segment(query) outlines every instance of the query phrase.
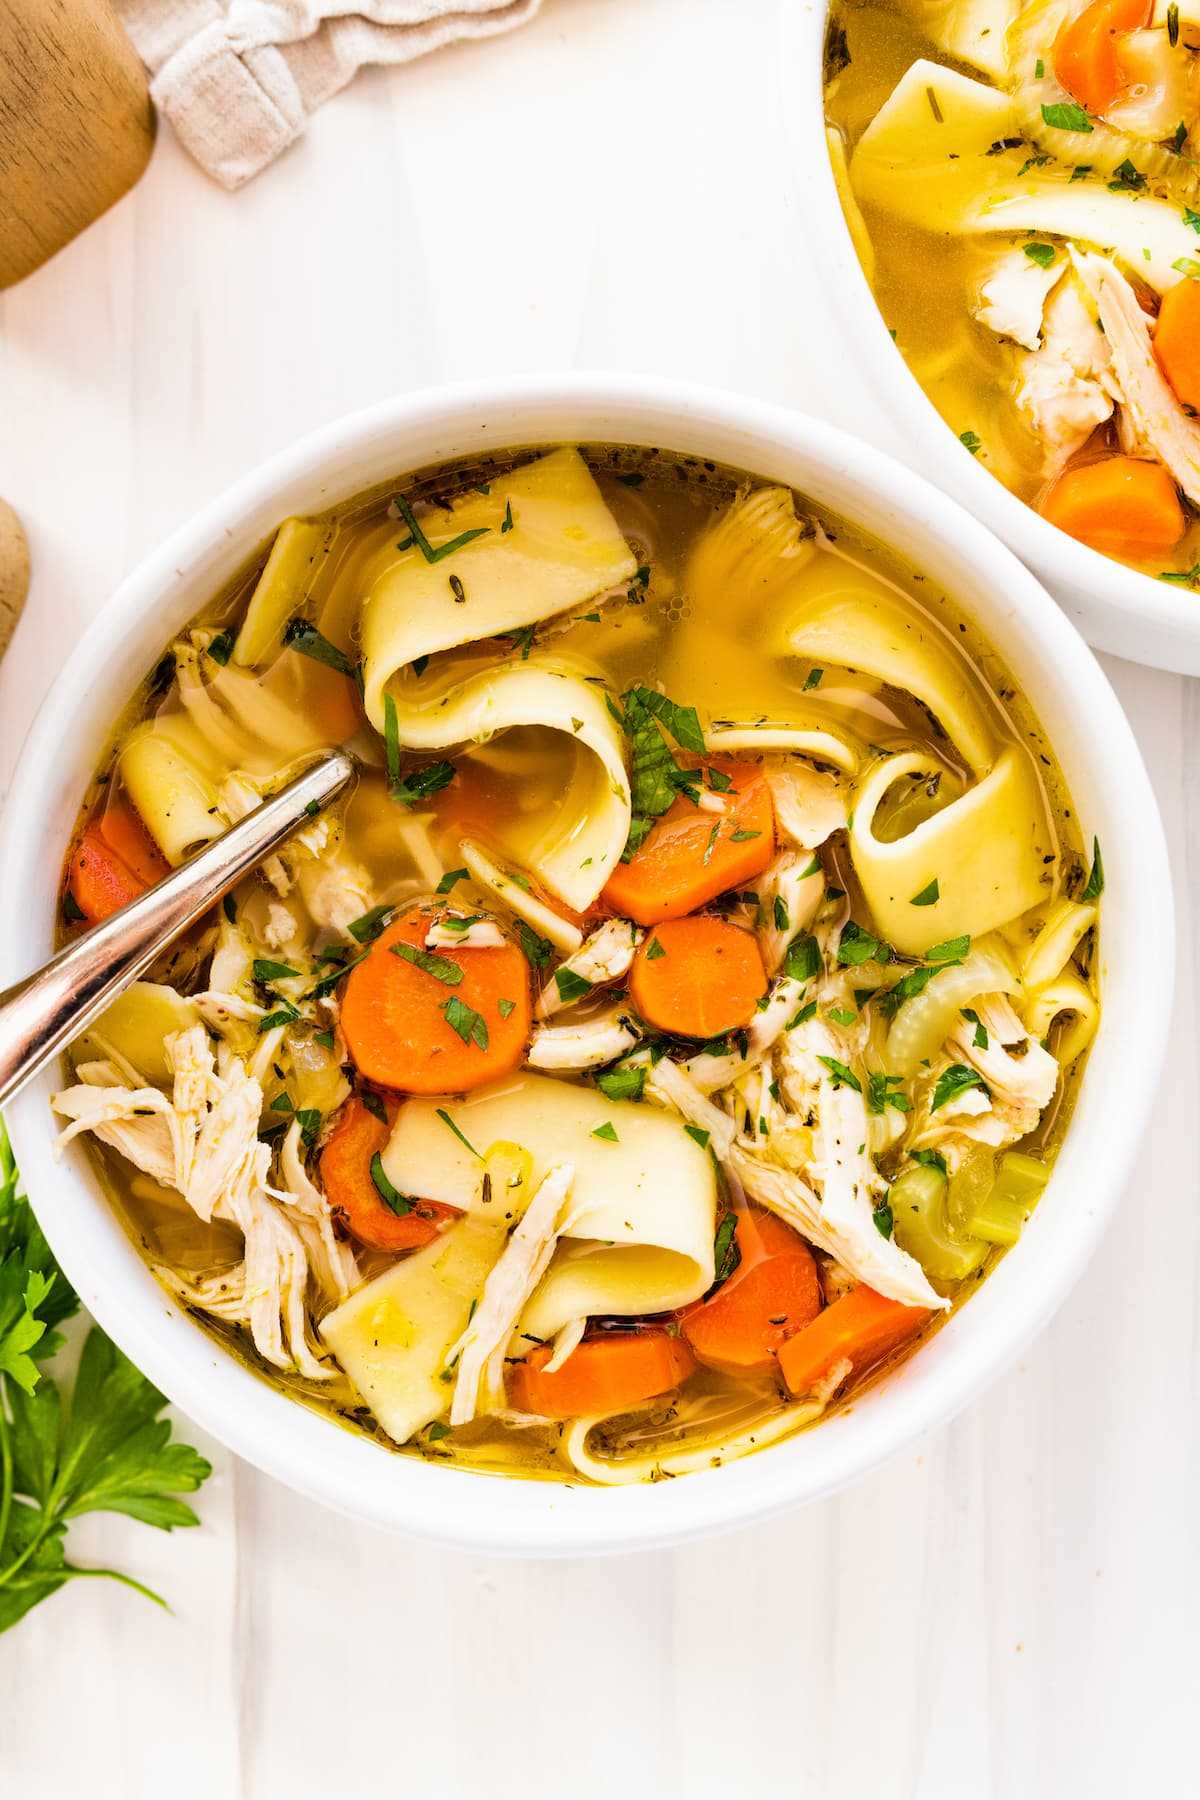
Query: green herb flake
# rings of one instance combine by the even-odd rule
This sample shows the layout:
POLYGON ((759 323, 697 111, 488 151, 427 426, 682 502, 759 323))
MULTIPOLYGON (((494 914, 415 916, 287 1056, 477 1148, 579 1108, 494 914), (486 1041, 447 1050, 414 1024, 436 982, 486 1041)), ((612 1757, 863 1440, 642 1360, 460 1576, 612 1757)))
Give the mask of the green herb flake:
POLYGON ((1168 41, 1171 48, 1177 47, 1179 40, 1180 18, 1179 7, 1175 0, 1170 0, 1172 4, 1168 5, 1166 18, 1168 41))
POLYGON ((774 899, 773 906, 773 917, 775 928, 780 931, 787 931, 790 926, 790 917, 786 902, 782 895, 777 894, 774 899))
POLYGON ((358 1090, 358 1095, 365 1109, 382 1124, 388 1125, 388 1117, 385 1105, 381 1097, 372 1090, 364 1088, 358 1090))
POLYGON ((1107 184, 1110 191, 1114 192, 1143 193, 1147 186, 1147 179, 1144 173, 1140 172, 1127 157, 1113 170, 1114 178, 1107 184))
POLYGON ((978 455, 983 446, 981 438, 972 430, 966 430, 959 434, 960 441, 969 451, 973 455, 978 455))
POLYGON ((472 1156, 481 1162, 485 1160, 481 1154, 465 1135, 445 1109, 439 1107, 436 1111, 437 1116, 472 1156))
POLYGON ((207 653, 214 662, 223 667, 228 665, 235 644, 235 633, 230 629, 224 629, 215 635, 207 646, 207 653))
POLYGON ((851 1010, 840 1006, 830 1010, 827 1016, 832 1022, 841 1027, 848 1027, 855 1024, 857 1015, 851 1010))
POLYGON ((1024 255, 1043 269, 1049 268, 1055 259, 1056 253, 1054 246, 1047 244, 1035 242, 1027 242, 1022 246, 1024 255))
POLYGON ((731 1210, 724 1213, 718 1225, 714 1240, 714 1282, 709 1295, 729 1278, 740 1264, 741 1254, 736 1241, 737 1215, 731 1210))
POLYGON ((505 534, 511 531, 514 527, 514 521, 512 509, 511 500, 506 501, 505 515, 500 527, 501 535, 505 534))
POLYGON ((383 931, 396 910, 394 904, 386 903, 373 907, 347 925, 346 930, 360 944, 372 943, 383 931))
POLYGON ((524 920, 518 919, 513 923, 519 945, 527 960, 534 969, 547 967, 554 949, 550 939, 542 937, 524 920))
POLYGON ((252 964, 253 980, 261 982, 271 982, 298 977, 302 973, 290 965, 266 959, 255 959, 252 964))
POLYGON ((985 1051, 989 1049, 989 1039, 987 1031, 980 1020, 977 1011, 972 1008, 961 1008, 960 1012, 963 1019, 974 1024, 975 1028, 972 1040, 972 1047, 985 1051))
POLYGON ((874 1223, 881 1236, 888 1238, 892 1236, 894 1220, 891 1208, 888 1204, 884 1203, 875 1208, 872 1215, 874 1223))
POLYGON ((1103 866, 1098 838, 1094 838, 1093 847, 1093 860, 1086 884, 1080 896, 1081 903, 1099 899, 1104 890, 1105 882, 1103 866))
POLYGON ((446 985, 458 985, 463 980, 463 971, 460 965, 445 957, 410 944, 402 942, 390 946, 391 953, 446 985))
POLYGON ((499 1016, 503 1019, 509 1018, 515 1009, 516 1004, 513 1000, 506 998, 501 998, 497 1001, 499 1016))
POLYGON ((819 686, 825 672, 823 667, 812 667, 803 685, 802 691, 806 692, 815 689, 819 686))
POLYGON ((738 843, 748 841, 756 838, 762 835, 761 831, 757 830, 738 829, 731 833, 729 841, 732 843, 738 843))
POLYGON ((787 976, 797 981, 806 981, 817 975, 823 967, 823 961, 818 941, 812 934, 802 931, 794 936, 789 944, 785 955, 784 970, 787 976))
POLYGON ((591 1132, 592 1136, 603 1141, 615 1143, 619 1141, 617 1132, 611 1121, 606 1121, 591 1132))
POLYGON ((963 934, 952 939, 933 945, 925 951, 924 958, 926 962, 944 965, 960 962, 969 952, 971 941, 969 934, 963 934))
POLYGON ((944 1175, 948 1175, 948 1167, 943 1153, 937 1150, 925 1149, 912 1149, 909 1153, 912 1160, 922 1166, 935 1168, 944 1175))
POLYGON ((468 1046, 473 1043, 484 1052, 488 1051, 489 1037, 486 1023, 480 1014, 466 1004, 456 995, 439 1004, 447 1024, 468 1046))
POLYGON ((903 1077, 887 1075, 880 1071, 869 1071, 867 1098, 869 1111, 873 1114, 883 1115, 889 1107, 903 1114, 912 1111, 911 1101, 903 1093, 894 1091, 902 1085, 903 1077))
POLYGON ((940 896, 939 885, 936 876, 929 884, 910 900, 911 905, 917 907, 924 907, 936 904, 940 896))
POLYGON ((811 1020, 816 1016, 817 1004, 815 1000, 808 1003, 798 1011, 787 1023, 785 1030, 790 1031, 811 1020))
POLYGON ((386 1207, 398 1217, 406 1216, 412 1209, 412 1200, 398 1191, 388 1177, 383 1165, 381 1154, 377 1150, 370 1161, 370 1174, 372 1182, 380 1198, 386 1207))
POLYGON ((667 953, 656 936, 651 938, 644 952, 644 960, 655 960, 663 957, 667 953))
POLYGON ((820 1055, 816 1058, 829 1073, 835 1087, 845 1086, 861 1094, 862 1086, 858 1076, 843 1063, 832 1057, 820 1055))
POLYGON ((1039 57, 1036 61, 1035 66, 1035 79, 1042 80, 1045 74, 1045 67, 1043 59, 1039 57))
POLYGON ((1185 205, 1183 211, 1184 223, 1200 235, 1200 212, 1196 211, 1185 205))
POLYGON ((950 1065, 939 1074, 929 1109, 932 1114, 960 1095, 972 1089, 978 1088, 990 1099, 990 1090, 978 1071, 960 1063, 950 1065))
POLYGON ((593 992, 593 983, 569 968, 561 967, 554 972, 554 980, 560 1000, 566 1005, 570 1005, 593 992))
POLYGON ((890 947, 850 919, 843 928, 838 944, 837 959, 840 966, 857 967, 869 961, 887 962, 892 957, 890 947))
POLYGON ((462 880, 469 879, 469 871, 465 868, 459 868, 445 873, 441 878, 435 891, 437 895, 442 896, 450 894, 457 883, 462 880))
POLYGON ((442 560, 488 532, 490 527, 480 527, 468 530, 436 548, 431 546, 416 518, 408 501, 402 496, 397 495, 394 502, 411 534, 412 540, 427 563, 432 564, 442 560))
POLYGON ((395 780, 389 792, 393 800, 409 808, 413 807, 428 800, 452 781, 456 773, 454 764, 445 759, 409 775, 403 781, 395 780))
POLYGON ((646 1067, 635 1065, 612 1069, 598 1074, 596 1080, 598 1089, 611 1101, 627 1100, 636 1101, 642 1098, 646 1076, 646 1067))
POLYGON ((335 1040, 334 1033, 329 1030, 321 1030, 313 1033, 313 1041, 321 1047, 331 1052, 335 1049, 335 1040))
POLYGON ((354 667, 344 653, 309 622, 299 617, 294 617, 287 626, 283 634, 283 645, 346 676, 354 677, 354 667))
POLYGON ((427 1427, 426 1438, 429 1443, 437 1442, 451 1435, 451 1428, 449 1424, 443 1421, 435 1420, 427 1427))
MULTIPOLYGON (((68 888, 64 896, 62 904, 62 912, 65 920, 72 923, 82 921, 87 917, 76 901, 73 895, 68 888)), ((225 896, 228 904, 229 896, 225 896)))
POLYGON ((1075 102, 1056 102, 1041 104, 1041 112, 1044 123, 1052 129, 1085 133, 1092 133, 1093 126, 1085 110, 1075 102))
POLYGON ((384 706, 386 766, 388 781, 394 791, 399 784, 401 779, 398 721, 393 696, 385 691, 383 699, 384 706))

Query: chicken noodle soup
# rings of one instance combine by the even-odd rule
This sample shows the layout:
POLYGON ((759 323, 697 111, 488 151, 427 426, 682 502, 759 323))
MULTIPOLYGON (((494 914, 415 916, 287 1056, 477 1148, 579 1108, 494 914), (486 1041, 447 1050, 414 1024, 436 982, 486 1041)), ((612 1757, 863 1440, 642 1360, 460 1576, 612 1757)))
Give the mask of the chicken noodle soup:
POLYGON ((827 39, 826 86, 831 152, 852 234, 882 314, 909 366, 965 448, 1011 490, 1076 539, 1170 583, 1200 585, 1200 196, 1195 145, 1200 139, 1200 3, 1189 0, 892 0, 836 6, 827 39))
POLYGON ((99 920, 252 807, 323 747, 347 743, 362 763, 355 791, 248 879, 75 1044, 70 1079, 54 1100, 66 1140, 85 1133, 129 1229, 163 1284, 228 1347, 295 1393, 409 1453, 495 1470, 617 1484, 704 1468, 806 1426, 931 1329, 1018 1237, 1047 1178, 1098 1009, 1090 973, 1102 866, 1084 845, 1038 723, 956 607, 886 551, 791 492, 704 462, 611 447, 561 447, 424 473, 316 519, 286 520, 266 555, 173 644, 123 719, 88 799, 65 871, 64 918, 99 920))

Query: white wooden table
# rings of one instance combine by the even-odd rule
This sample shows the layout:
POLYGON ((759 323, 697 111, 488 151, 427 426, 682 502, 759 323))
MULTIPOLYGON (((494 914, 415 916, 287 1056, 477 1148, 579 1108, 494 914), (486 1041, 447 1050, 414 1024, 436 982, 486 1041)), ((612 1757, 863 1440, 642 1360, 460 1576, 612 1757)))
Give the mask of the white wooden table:
MULTIPOLYGON (((470 1558, 386 1538, 325 1513, 211 1446, 217 1474, 201 1496, 202 1529, 169 1538, 115 1518, 78 1528, 76 1555, 131 1569, 174 1600, 173 1618, 104 1583, 77 1583, 0 1641, 0 1792, 182 1800, 300 1800, 329 1792, 456 1800, 668 1794, 943 1800, 1194 1793, 1200 1610, 1196 979, 1192 939, 1200 880, 1200 686, 1115 661, 1108 668, 1143 742, 1172 841, 1183 940, 1171 1052, 1139 1179, 1089 1273, 1023 1362, 920 1450, 843 1496, 756 1530, 671 1553, 543 1565, 470 1558)), ((38 275, 0 299, 0 490, 25 516, 37 569, 29 614, 0 672, 0 782, 6 782, 32 712, 77 629, 142 552, 245 468, 315 424, 395 390, 473 374, 585 366, 667 372, 730 385, 822 412, 897 448, 854 378, 852 346, 816 345, 806 324, 822 263, 784 147, 773 0, 549 0, 539 22, 513 37, 363 80, 316 119, 305 141, 234 199, 209 184, 165 133, 136 192, 38 275)))

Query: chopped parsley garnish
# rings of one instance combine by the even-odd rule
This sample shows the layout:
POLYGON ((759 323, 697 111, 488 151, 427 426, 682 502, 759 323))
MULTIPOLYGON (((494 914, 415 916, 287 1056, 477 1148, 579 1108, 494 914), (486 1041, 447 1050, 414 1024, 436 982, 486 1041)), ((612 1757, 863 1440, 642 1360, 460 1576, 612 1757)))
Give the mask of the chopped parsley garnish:
POLYGON ((302 972, 287 964, 267 959, 255 959, 252 964, 252 973, 254 981, 273 982, 299 976, 302 972))
POLYGON ((648 944, 644 953, 645 960, 655 960, 665 956, 666 952, 657 937, 652 937, 648 944))
POLYGON ((521 661, 527 661, 535 639, 536 631, 536 623, 501 634, 507 642, 511 644, 514 652, 520 651, 521 661))
POLYGON ((720 828, 719 823, 712 826, 701 861, 703 867, 708 867, 719 833, 720 828))
POLYGON ((232 924, 236 922, 237 916, 237 903, 232 893, 227 893, 222 900, 222 909, 226 920, 232 924))
POLYGON ((365 1109, 380 1122, 386 1125, 388 1121, 388 1115, 382 1098, 372 1090, 364 1088, 358 1090, 358 1095, 365 1109))
POLYGON ((1147 177, 1126 157, 1113 172, 1115 178, 1107 184, 1110 191, 1140 193, 1145 191, 1147 184, 1147 177))
MULTIPOLYGON (((80 908, 72 893, 68 890, 64 897, 62 906, 63 918, 69 922, 78 922, 83 920, 87 917, 82 908, 80 908)), ((229 897, 225 896, 227 902, 229 897)))
POLYGON ((1045 72, 1044 62, 1042 58, 1037 58, 1035 65, 1035 79, 1040 80, 1044 78, 1045 72))
POLYGON ((977 1011, 972 1008, 963 1008, 959 1010, 964 1020, 975 1025, 975 1029, 972 1040, 972 1047, 986 1051, 989 1047, 989 1039, 987 1031, 980 1020, 977 1011))
POLYGON ((548 965, 553 950, 553 946, 550 939, 542 937, 524 920, 516 919, 514 925, 519 945, 529 963, 535 968, 542 968, 548 965))
POLYGON ((433 564, 454 553, 488 532, 490 528, 485 526, 468 530, 437 548, 431 546, 416 518, 410 505, 403 496, 397 495, 394 502, 409 529, 413 541, 427 563, 433 564))
POLYGON ((702 1149, 708 1147, 710 1140, 710 1132, 702 1127, 686 1123, 684 1130, 702 1149))
POLYGON ((438 1117, 471 1154, 479 1160, 484 1161, 483 1156, 468 1139, 445 1109, 439 1107, 436 1111, 438 1117))
POLYGON ((303 998, 314 1000, 324 998, 331 994, 340 980, 352 969, 364 960, 371 953, 368 947, 352 958, 338 961, 335 967, 328 973, 320 978, 306 993, 303 998))
POLYGON ((266 1015, 259 1021, 258 1028, 260 1034, 273 1030, 279 1027, 289 1025, 299 1020, 300 1015, 297 1009, 288 1003, 284 1003, 280 1008, 266 1015))
POLYGON ((398 723, 394 700, 386 691, 383 698, 385 727, 384 731, 387 775, 389 783, 393 788, 399 785, 401 777, 398 723))
POLYGON ((1041 110, 1044 123, 1054 129, 1092 133, 1093 126, 1085 110, 1075 102, 1042 103, 1041 110))
POLYGON ((815 1000, 809 1002, 797 1012, 787 1024, 785 1030, 790 1031, 814 1018, 817 1011, 817 1002, 815 1000))
POLYGON ((905 1114, 912 1110, 910 1101, 904 1094, 892 1091, 901 1085, 904 1078, 885 1074, 881 1071, 868 1071, 867 1105, 872 1114, 883 1115, 888 1107, 905 1114))
POLYGON ((990 1099, 990 1090, 978 1071, 964 1064, 956 1063, 948 1066, 938 1078, 930 1105, 930 1113, 938 1111, 949 1102, 969 1090, 978 1088, 990 1099))
POLYGON ((818 687, 823 677, 825 670, 820 667, 812 667, 803 685, 802 691, 809 691, 818 687))
POLYGON ((354 667, 344 653, 309 622, 299 617, 294 617, 287 626, 283 634, 283 645, 344 675, 354 677, 354 667))
POLYGON ((858 1076, 843 1063, 832 1057, 820 1055, 816 1058, 829 1072, 835 1087, 846 1086, 861 1094, 862 1086, 858 1076))
POLYGON ((1200 234, 1200 213, 1185 205, 1183 211, 1183 215, 1185 224, 1200 234))
POLYGON ((458 985, 464 979, 461 966, 445 957, 404 942, 391 945, 391 953, 447 985, 458 985))
POLYGON ((554 979, 560 1000, 568 1005, 581 999, 593 991, 593 983, 569 968, 561 967, 555 971, 554 979))
POLYGON ((790 924, 790 917, 786 902, 782 895, 776 895, 773 904, 773 916, 775 928, 780 931, 788 931, 790 924))
POLYGON ((608 695, 608 708, 631 741, 631 827, 622 860, 628 861, 648 836, 655 819, 665 813, 674 802, 679 789, 679 767, 667 741, 667 734, 684 750, 703 753, 705 748, 703 734, 695 708, 682 707, 655 691, 641 686, 630 689, 624 696, 623 709, 608 695))
POLYGON ((1093 173, 1093 165, 1077 165, 1073 168, 1069 179, 1071 184, 1078 182, 1087 178, 1093 173))
POLYGON ((466 1004, 456 995, 439 1004, 447 1024, 466 1045, 473 1043, 483 1051, 488 1050, 489 1038, 486 1023, 480 1014, 466 1004))
POLYGON ((1176 155, 1181 154, 1188 140, 1188 129, 1186 123, 1181 120, 1177 125, 1170 141, 1173 150, 1176 155))
POLYGON ((402 1217, 408 1214, 412 1209, 412 1200, 396 1189, 387 1175, 382 1162, 381 1153, 377 1151, 371 1159, 370 1168, 371 1180, 384 1204, 397 1216, 402 1217))
POLYGON ((982 448, 982 439, 972 430, 967 430, 959 434, 960 441, 969 451, 973 455, 977 455, 982 448))
POLYGON ((922 1166, 935 1168, 944 1175, 948 1175, 948 1167, 943 1153, 937 1150, 927 1149, 912 1149, 909 1153, 912 1160, 922 1166))
POLYGON ((359 943, 366 944, 373 942, 382 932, 396 909, 390 902, 375 906, 348 924, 346 928, 349 934, 359 943))
POLYGON ((510 1017, 515 1008, 516 1002, 507 998, 500 998, 498 1001, 498 1011, 501 1018, 506 1019, 510 1017))
POLYGON ((969 952, 971 940, 969 934, 963 934, 954 938, 932 946, 924 952, 924 961, 943 965, 961 960, 969 952))
POLYGON ((819 973, 823 965, 823 961, 819 944, 813 935, 803 931, 796 934, 790 942, 785 956, 784 969, 787 976, 798 981, 807 981, 819 973))
POLYGON ((426 1434, 427 1441, 431 1443, 437 1442, 451 1435, 451 1427, 446 1421, 435 1420, 428 1426, 426 1434))
POLYGON ((617 1132, 611 1121, 606 1121, 591 1132, 592 1136, 603 1141, 615 1143, 619 1141, 617 1132))
POLYGON ((311 1108, 296 1109, 291 1098, 286 1092, 281 1092, 271 1104, 271 1110, 291 1115, 299 1126, 303 1143, 310 1148, 315 1144, 322 1122, 322 1115, 319 1110, 311 1108))
POLYGON ((511 500, 506 501, 506 508, 505 515, 500 527, 500 531, 502 535, 510 531, 514 528, 514 520, 512 511, 511 500))
POLYGON ((1179 39, 1180 17, 1179 7, 1175 0, 1170 0, 1172 4, 1168 5, 1166 17, 1168 41, 1171 48, 1177 47, 1179 39))
POLYGON ((1054 261, 1056 254, 1055 247, 1049 244, 1034 242, 1027 242, 1023 247, 1024 254, 1033 262, 1044 269, 1049 267, 1054 261))
POLYGON ((731 833, 729 842, 738 843, 751 840, 761 835, 761 831, 757 830, 738 829, 731 833))
POLYGON ((891 1207, 886 1202, 874 1208, 872 1216, 877 1229, 883 1237, 888 1238, 892 1236, 894 1222, 891 1207))
POLYGON ((736 1241, 737 1216, 735 1212, 727 1211, 722 1217, 718 1225, 714 1241, 714 1282, 710 1294, 730 1277, 741 1262, 741 1253, 736 1241))
POLYGON ((235 641, 235 635, 232 630, 227 628, 216 634, 207 647, 207 653, 215 663, 223 667, 227 665, 232 653, 235 641))
POLYGON ((838 945, 837 960, 840 965, 856 967, 873 960, 888 962, 892 954, 890 947, 858 925, 855 921, 849 920, 843 928, 838 945))
POLYGON ((335 1047, 334 1033, 329 1030, 321 1030, 313 1033, 313 1041, 325 1049, 332 1052, 335 1047))
POLYGON ((1094 838, 1093 849, 1093 860, 1086 884, 1080 896, 1081 903, 1098 899, 1103 892, 1105 883, 1103 866, 1098 838, 1094 838))
POLYGON ((641 1100, 647 1072, 644 1066, 637 1065, 628 1067, 620 1067, 599 1073, 596 1079, 598 1088, 609 1100, 641 1100))
POLYGON ((390 791, 392 799, 410 808, 430 798, 450 783, 455 777, 455 765, 450 761, 442 760, 410 775, 403 780, 394 782, 390 791))
POLYGON ((469 871, 465 868, 459 868, 445 873, 441 878, 435 891, 437 895, 448 895, 459 881, 469 878, 469 871))
POLYGON ((912 906, 923 907, 936 904, 940 896, 938 880, 935 876, 931 882, 909 901, 912 906))
POLYGON ((857 1016, 854 1011, 840 1006, 830 1010, 827 1016, 834 1023, 843 1027, 848 1027, 854 1024, 857 1016))

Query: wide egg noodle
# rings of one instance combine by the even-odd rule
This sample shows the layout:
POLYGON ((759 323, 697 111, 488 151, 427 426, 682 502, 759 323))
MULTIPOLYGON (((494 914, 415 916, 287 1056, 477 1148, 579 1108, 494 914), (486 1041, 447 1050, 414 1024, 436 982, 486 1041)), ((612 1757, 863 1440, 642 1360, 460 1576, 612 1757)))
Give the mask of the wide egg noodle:
POLYGON ((483 1185, 481 1158, 497 1140, 512 1140, 532 1153, 535 1186, 555 1165, 570 1164, 574 1171, 570 1218, 551 1265, 522 1318, 520 1330, 536 1340, 551 1338, 564 1324, 581 1317, 632 1316, 669 1311, 699 1298, 712 1283, 717 1190, 712 1161, 677 1120, 641 1103, 611 1102, 596 1091, 538 1075, 524 1075, 456 1101, 410 1100, 403 1106, 382 1159, 388 1178, 400 1191, 459 1207, 474 1218, 504 1217, 504 1196, 483 1185), (607 1127, 616 1137, 596 1138, 595 1131, 607 1127))
POLYGON ((470 673, 430 706, 412 703, 410 684, 395 702, 400 741, 411 751, 437 753, 464 744, 484 742, 513 727, 538 726, 564 733, 589 754, 578 758, 576 774, 562 800, 523 849, 527 865, 546 889, 580 911, 592 904, 620 857, 628 837, 631 808, 624 735, 610 712, 606 688, 598 681, 589 681, 575 666, 547 657, 532 656, 526 661, 516 661, 470 673))
MULTIPOLYGON (((362 619, 364 702, 368 718, 381 734, 385 727, 384 692, 392 678, 420 658, 536 625, 635 577, 637 562, 581 454, 564 447, 491 481, 487 495, 473 490, 446 512, 425 517, 424 528, 435 548, 475 529, 484 533, 446 557, 428 563, 419 547, 391 548, 374 564, 362 619)), ((399 542, 408 534, 398 525, 399 542)))

